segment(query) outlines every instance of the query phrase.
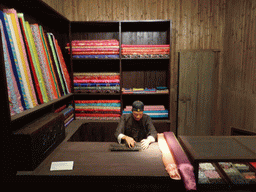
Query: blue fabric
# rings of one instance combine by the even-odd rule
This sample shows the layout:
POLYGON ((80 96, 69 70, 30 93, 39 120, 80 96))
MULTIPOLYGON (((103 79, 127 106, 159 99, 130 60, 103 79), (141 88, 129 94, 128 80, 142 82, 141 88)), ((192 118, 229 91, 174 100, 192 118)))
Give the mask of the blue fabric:
POLYGON ((109 107, 107 106, 115 107, 119 107, 122 105, 119 103, 76 103, 75 106, 106 106, 109 107))
MULTIPOLYGON (((145 114, 152 113, 168 113, 168 110, 159 110, 155 111, 144 111, 145 114)), ((128 114, 133 112, 132 111, 123 111, 124 114, 128 114)))
POLYGON ((74 86, 77 87, 92 87, 103 86, 107 87, 108 86, 118 86, 121 84, 117 83, 74 83, 74 86))
POLYGON ((102 59, 100 58, 105 59, 105 58, 118 59, 119 57, 119 55, 73 55, 73 58, 82 58, 95 59, 99 59, 97 58, 102 59))
MULTIPOLYGON (((20 93, 21 99, 21 103, 24 109, 27 109, 25 102, 24 96, 22 90, 24 90, 23 85, 21 80, 20 82, 19 74, 18 74, 19 72, 17 68, 16 67, 15 60, 16 56, 14 54, 12 50, 12 48, 9 35, 8 34, 6 22, 8 22, 4 15, 4 14, 1 10, 0 12, 0 18, 2 22, 4 31, 4 35, 5 35, 8 48, 9 55, 11 62, 13 70, 14 75, 18 86, 18 89, 20 93)), ((17 59, 16 60, 17 62, 17 59)))

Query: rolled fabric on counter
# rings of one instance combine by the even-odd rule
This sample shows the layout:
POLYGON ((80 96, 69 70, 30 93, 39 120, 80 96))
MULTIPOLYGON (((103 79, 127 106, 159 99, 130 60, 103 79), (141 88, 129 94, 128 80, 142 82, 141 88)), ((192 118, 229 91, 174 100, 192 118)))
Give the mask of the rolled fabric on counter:
POLYGON ((170 176, 172 179, 179 180, 181 179, 181 177, 178 170, 176 163, 172 154, 171 153, 169 148, 164 137, 164 134, 162 133, 157 135, 158 138, 158 142, 159 148, 162 153, 162 157, 163 163, 167 172, 170 176))
POLYGON ((195 176, 193 171, 193 167, 190 162, 186 155, 175 136, 173 132, 164 132, 164 136, 169 148, 173 155, 177 164, 178 169, 181 175, 181 177, 184 183, 186 190, 196 190, 196 183, 195 176))

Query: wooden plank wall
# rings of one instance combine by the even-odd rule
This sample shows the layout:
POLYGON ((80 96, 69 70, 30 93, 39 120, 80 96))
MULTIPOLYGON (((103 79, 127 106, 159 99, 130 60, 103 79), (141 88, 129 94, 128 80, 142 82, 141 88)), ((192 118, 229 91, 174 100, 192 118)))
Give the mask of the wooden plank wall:
POLYGON ((222 68, 222 81, 220 89, 222 98, 220 103, 222 111, 221 112, 220 124, 216 129, 219 134, 229 134, 230 130, 227 128, 231 126, 256 132, 256 18, 256 0, 241 0, 239 1, 228 1, 227 6, 227 12, 225 20, 226 26, 224 37, 224 64, 222 68))
POLYGON ((171 64, 171 109, 173 109, 171 118, 173 129, 176 125, 176 105, 177 83, 177 51, 187 49, 217 49, 221 50, 220 58, 218 92, 216 92, 217 100, 215 119, 216 119, 216 135, 229 134, 229 127, 232 126, 256 131, 255 80, 255 50, 255 0, 241 0, 237 1, 231 0, 93 0, 42 0, 72 21, 97 21, 101 20, 105 21, 128 20, 145 20, 168 19, 172 20, 173 40, 171 50, 172 57, 171 64))

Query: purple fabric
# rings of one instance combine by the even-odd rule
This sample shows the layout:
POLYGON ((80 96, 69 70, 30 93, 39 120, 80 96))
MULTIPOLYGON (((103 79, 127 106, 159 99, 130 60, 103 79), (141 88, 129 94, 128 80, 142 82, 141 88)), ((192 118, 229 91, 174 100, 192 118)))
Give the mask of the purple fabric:
POLYGON ((180 173, 185 186, 186 190, 196 190, 196 185, 195 176, 193 171, 193 167, 190 163, 188 164, 183 163, 178 165, 178 169, 180 173))
POLYGON ((189 164, 190 162, 187 157, 180 145, 176 138, 176 137, 173 132, 164 132, 164 136, 169 147, 171 151, 173 151, 174 154, 176 158, 176 162, 179 166, 179 164, 187 163, 189 164))
POLYGON ((175 136, 173 132, 164 132, 164 136, 168 145, 169 148, 172 152, 174 156, 175 160, 177 164, 178 170, 179 170, 186 189, 187 190, 196 190, 196 185, 195 176, 193 171, 193 167, 190 162, 180 145, 175 136))

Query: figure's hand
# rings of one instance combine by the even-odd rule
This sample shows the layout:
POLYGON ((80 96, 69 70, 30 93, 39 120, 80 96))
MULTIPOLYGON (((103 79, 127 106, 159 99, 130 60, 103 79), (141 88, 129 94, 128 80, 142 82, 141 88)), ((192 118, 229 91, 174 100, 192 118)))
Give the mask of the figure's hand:
POLYGON ((136 143, 134 139, 133 138, 128 136, 125 136, 121 139, 124 139, 126 142, 129 148, 130 148, 134 147, 135 143, 136 143))
POLYGON ((143 150, 147 149, 150 143, 151 143, 150 139, 145 139, 141 140, 141 146, 143 150))

